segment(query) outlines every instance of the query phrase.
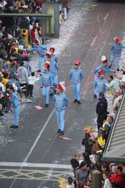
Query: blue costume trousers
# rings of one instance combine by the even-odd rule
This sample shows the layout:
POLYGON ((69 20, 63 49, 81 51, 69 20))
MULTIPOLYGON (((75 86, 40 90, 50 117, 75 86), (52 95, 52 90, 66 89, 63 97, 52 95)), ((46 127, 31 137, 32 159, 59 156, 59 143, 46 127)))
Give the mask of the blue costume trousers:
POLYGON ((54 111, 56 112, 56 116, 58 129, 61 129, 59 130, 64 131, 64 122, 65 110, 61 110, 63 111, 54 111))
POLYGON ((43 86, 42 90, 42 94, 45 98, 45 104, 49 104, 49 100, 50 90, 50 86, 47 87, 43 86))
POLYGON ((14 124, 15 126, 19 126, 19 106, 14 108, 13 109, 13 114, 14 116, 13 115, 14 119, 14 124))
POLYGON ((43 65, 43 62, 46 62, 46 56, 43 57, 39 56, 38 63, 38 70, 41 70, 43 65))
POLYGON ((74 97, 74 99, 78 99, 76 100, 80 101, 80 92, 81 84, 80 83, 78 84, 72 84, 73 91, 74 97))
POLYGON ((110 60, 109 66, 112 66, 113 62, 114 62, 116 70, 119 69, 119 62, 120 56, 117 56, 111 55, 110 60))

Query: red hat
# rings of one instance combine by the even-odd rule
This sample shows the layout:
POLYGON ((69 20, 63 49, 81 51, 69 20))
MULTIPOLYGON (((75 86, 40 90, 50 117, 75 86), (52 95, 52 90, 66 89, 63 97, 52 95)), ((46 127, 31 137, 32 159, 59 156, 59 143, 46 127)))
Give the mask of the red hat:
POLYGON ((50 62, 48 61, 46 61, 45 66, 48 70, 50 67, 50 62))
POLYGON ((50 52, 55 52, 55 48, 51 47, 50 50, 50 52))
POLYGON ((98 72, 98 76, 104 75, 104 70, 102 69, 101 68, 98 72))
POLYGON ((116 43, 120 43, 120 37, 115 37, 114 39, 116 43))
POLYGON ((75 60, 74 64, 75 62, 75 65, 78 65, 79 66, 81 62, 80 60, 75 60))
POLYGON ((57 89, 62 91, 63 89, 61 85, 59 84, 58 83, 57 89))
POLYGON ((47 58, 51 58, 51 56, 48 52, 46 55, 47 58))
POLYGON ((61 91, 65 91, 66 87, 65 89, 65 81, 64 83, 63 81, 59 83, 57 87, 57 89, 61 91))
POLYGON ((37 46, 39 44, 38 40, 35 39, 34 42, 37 46))

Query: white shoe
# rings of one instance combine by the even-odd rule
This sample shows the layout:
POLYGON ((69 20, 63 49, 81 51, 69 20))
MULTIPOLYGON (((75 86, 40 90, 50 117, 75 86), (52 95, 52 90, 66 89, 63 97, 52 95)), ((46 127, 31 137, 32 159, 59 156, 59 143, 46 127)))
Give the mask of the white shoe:
POLYGON ((32 103, 32 100, 28 99, 27 100, 26 102, 28 103, 32 103))

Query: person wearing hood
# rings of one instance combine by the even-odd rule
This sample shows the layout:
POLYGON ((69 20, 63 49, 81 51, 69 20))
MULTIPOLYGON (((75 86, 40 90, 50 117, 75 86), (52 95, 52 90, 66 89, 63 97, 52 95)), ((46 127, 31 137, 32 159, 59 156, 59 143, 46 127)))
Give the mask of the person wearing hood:
POLYGON ((99 93, 99 100, 96 106, 97 121, 98 131, 100 128, 101 127, 102 127, 104 120, 108 119, 107 118, 107 112, 108 114, 107 109, 107 100, 106 100, 103 92, 99 93))
POLYGON ((81 104, 80 100, 80 96, 81 82, 83 78, 83 72, 81 68, 80 69, 80 65, 81 61, 80 60, 76 60, 74 63, 74 67, 70 70, 69 75, 73 90, 74 98, 74 103, 76 103, 81 104))
POLYGON ((125 49, 125 46, 121 44, 121 41, 119 37, 115 37, 114 39, 114 43, 111 48, 111 54, 109 67, 112 67, 113 61, 115 64, 115 68, 118 72, 119 70, 119 62, 122 50, 125 49))
POLYGON ((65 90, 65 82, 59 82, 58 87, 57 85, 56 95, 55 93, 54 98, 55 109, 57 124, 58 128, 57 133, 62 134, 60 135, 64 135, 64 129, 65 121, 64 123, 65 111, 68 104, 68 99, 66 95, 64 94, 65 90))

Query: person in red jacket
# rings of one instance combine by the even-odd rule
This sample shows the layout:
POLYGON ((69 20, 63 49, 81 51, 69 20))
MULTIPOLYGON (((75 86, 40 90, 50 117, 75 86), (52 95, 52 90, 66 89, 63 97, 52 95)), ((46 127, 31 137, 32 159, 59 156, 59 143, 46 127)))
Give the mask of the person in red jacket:
POLYGON ((122 173, 123 169, 121 166, 118 166, 117 169, 117 173, 116 174, 112 174, 110 177, 110 182, 111 180, 112 186, 114 188, 124 188, 124 182, 123 171, 122 173))

